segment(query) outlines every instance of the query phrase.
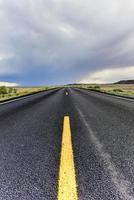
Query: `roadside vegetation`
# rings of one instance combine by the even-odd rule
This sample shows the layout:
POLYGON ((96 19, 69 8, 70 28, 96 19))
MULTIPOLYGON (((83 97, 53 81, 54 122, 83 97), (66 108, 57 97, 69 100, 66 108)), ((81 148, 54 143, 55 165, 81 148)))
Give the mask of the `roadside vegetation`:
POLYGON ((18 87, 15 88, 11 87, 0 86, 0 101, 2 101, 15 98, 18 97, 24 96, 30 94, 41 91, 47 90, 52 88, 54 87, 44 87, 46 86, 42 87, 35 87, 31 88, 27 87, 24 88, 18 87))
POLYGON ((134 84, 75 84, 77 85, 72 85, 72 87, 76 87, 81 88, 88 89, 101 92, 111 94, 122 96, 130 97, 134 97, 134 84))

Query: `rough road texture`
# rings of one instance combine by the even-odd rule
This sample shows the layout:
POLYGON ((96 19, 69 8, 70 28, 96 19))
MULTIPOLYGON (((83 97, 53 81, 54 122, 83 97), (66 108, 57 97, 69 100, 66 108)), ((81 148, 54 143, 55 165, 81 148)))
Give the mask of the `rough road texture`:
POLYGON ((69 115, 71 120, 72 138, 77 178, 79 200, 134 200, 134 101, 118 99, 115 97, 88 91, 77 89, 61 89, 61 90, 46 92, 21 100, 0 106, 0 200, 57 200, 58 179, 60 156, 63 119, 64 115, 69 115), (66 91, 70 94, 66 96, 66 91))

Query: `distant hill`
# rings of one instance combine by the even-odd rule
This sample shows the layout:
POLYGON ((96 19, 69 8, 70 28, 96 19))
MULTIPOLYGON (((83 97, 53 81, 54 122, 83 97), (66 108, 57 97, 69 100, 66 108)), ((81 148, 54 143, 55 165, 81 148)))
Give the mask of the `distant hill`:
POLYGON ((121 80, 115 83, 113 84, 134 84, 134 80, 121 80))

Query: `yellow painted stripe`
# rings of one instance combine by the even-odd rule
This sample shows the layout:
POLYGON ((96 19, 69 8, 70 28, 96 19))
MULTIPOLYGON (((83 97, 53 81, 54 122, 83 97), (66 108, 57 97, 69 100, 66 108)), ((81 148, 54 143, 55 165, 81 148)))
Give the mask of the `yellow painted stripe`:
POLYGON ((62 142, 61 155, 59 177, 58 195, 58 200, 78 200, 77 190, 76 181, 75 171, 74 162, 73 152, 72 145, 71 136, 70 121, 68 116, 65 116, 64 118, 63 131, 62 142))

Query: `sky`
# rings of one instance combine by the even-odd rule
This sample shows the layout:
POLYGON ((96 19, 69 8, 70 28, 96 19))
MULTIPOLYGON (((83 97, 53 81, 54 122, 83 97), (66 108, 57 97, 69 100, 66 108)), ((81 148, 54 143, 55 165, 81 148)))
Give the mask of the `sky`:
POLYGON ((14 85, 31 86, 59 84, 74 83, 108 83, 115 82, 122 79, 134 79, 134 0, 48 0, 0 0, 0 81, 0 85, 14 85))

